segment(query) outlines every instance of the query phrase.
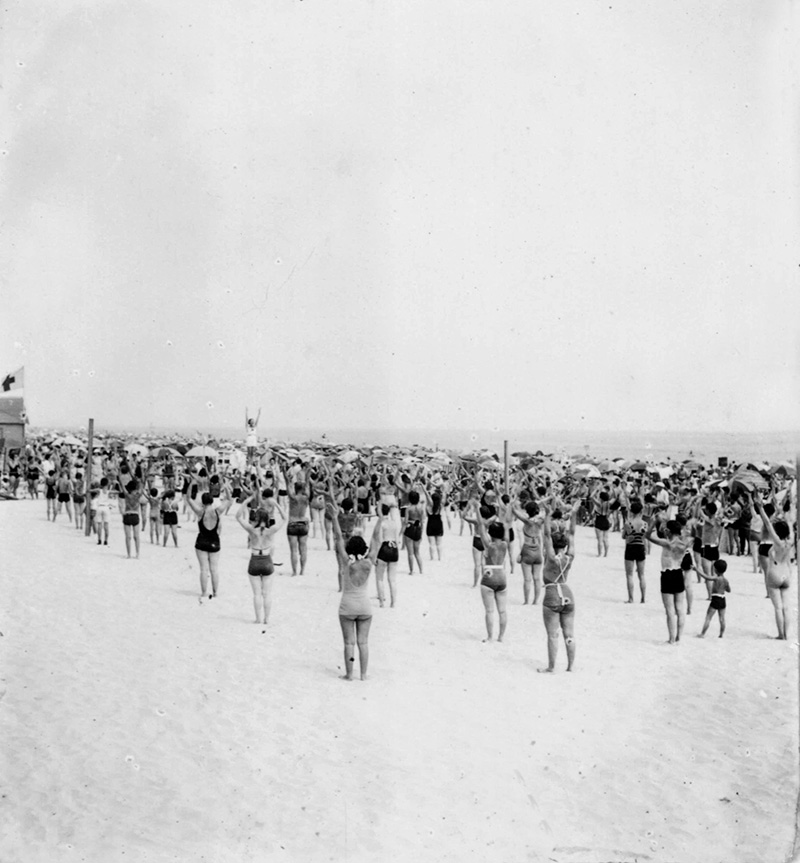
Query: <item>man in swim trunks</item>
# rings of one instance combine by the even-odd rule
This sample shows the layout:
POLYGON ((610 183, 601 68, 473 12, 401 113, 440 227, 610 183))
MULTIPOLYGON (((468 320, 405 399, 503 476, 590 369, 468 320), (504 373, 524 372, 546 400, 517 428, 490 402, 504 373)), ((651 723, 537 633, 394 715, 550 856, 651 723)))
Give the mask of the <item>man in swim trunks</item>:
POLYGON ((650 542, 662 547, 661 572, 661 594, 666 616, 669 640, 669 644, 679 643, 685 620, 685 585, 682 564, 684 556, 691 543, 691 537, 683 537, 680 523, 670 519, 665 526, 667 536, 663 539, 654 535, 655 526, 651 524, 648 529, 648 538, 650 542))
MULTIPOLYGON (((300 576, 304 575, 307 557, 307 540, 309 531, 310 499, 310 490, 307 482, 291 482, 285 467, 283 471, 285 479, 289 502, 289 508, 287 530, 287 535, 290 547, 292 571, 292 577, 297 575, 298 555, 300 564, 300 576)), ((307 475, 303 473, 304 481, 307 475)))

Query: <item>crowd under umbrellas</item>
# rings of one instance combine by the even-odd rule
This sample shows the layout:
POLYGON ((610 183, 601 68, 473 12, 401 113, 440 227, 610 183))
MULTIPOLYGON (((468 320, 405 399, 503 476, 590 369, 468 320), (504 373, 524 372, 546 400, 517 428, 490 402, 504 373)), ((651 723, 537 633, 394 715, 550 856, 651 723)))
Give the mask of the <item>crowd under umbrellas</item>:
POLYGON ((701 636, 717 614, 724 635, 726 594, 732 590, 724 557, 750 555, 774 606, 778 638, 787 638, 787 592, 791 579, 796 531, 796 467, 789 462, 713 466, 693 460, 659 462, 532 451, 448 450, 421 446, 355 446, 316 441, 264 443, 248 455, 244 442, 154 435, 94 435, 90 465, 87 437, 50 431, 32 435, 24 451, 12 455, 3 485, 6 496, 46 497, 48 520, 66 519, 104 546, 120 515, 128 557, 139 557, 145 533, 155 547, 178 546, 178 521, 195 523, 201 602, 215 598, 220 582, 221 526, 230 517, 244 529, 251 555, 248 565, 256 623, 265 627, 270 619, 277 556, 288 547, 292 576, 304 575, 309 534, 324 538, 336 578, 329 583, 342 594, 339 610, 348 679, 354 676, 356 646, 360 652, 362 678, 366 676, 374 597, 382 608, 396 606, 400 556, 404 551, 410 573, 423 573, 423 560, 441 558, 443 541, 470 543, 474 566, 463 581, 480 592, 484 642, 503 641, 508 621, 508 592, 519 566, 523 604, 541 604, 548 651, 547 672, 556 670, 558 638, 564 638, 569 671, 575 662, 576 599, 567 581, 576 558, 576 527, 594 528, 598 555, 608 555, 608 535, 618 531, 624 540, 628 603, 633 603, 638 576, 640 603, 646 600, 644 561, 655 550, 661 553, 661 592, 670 644, 678 644, 697 589, 710 602, 701 636), (378 597, 365 593, 371 583, 378 597))

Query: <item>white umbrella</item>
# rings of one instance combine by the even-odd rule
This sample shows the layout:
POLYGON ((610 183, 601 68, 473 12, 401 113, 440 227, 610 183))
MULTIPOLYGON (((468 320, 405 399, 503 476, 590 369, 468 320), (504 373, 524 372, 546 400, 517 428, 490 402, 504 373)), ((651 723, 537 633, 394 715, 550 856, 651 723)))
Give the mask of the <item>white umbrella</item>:
POLYGON ((148 448, 140 444, 133 443, 125 446, 125 451, 130 454, 143 455, 148 455, 148 448))
POLYGON ((217 451, 207 446, 199 445, 191 448, 186 454, 187 457, 206 457, 217 458, 217 451))

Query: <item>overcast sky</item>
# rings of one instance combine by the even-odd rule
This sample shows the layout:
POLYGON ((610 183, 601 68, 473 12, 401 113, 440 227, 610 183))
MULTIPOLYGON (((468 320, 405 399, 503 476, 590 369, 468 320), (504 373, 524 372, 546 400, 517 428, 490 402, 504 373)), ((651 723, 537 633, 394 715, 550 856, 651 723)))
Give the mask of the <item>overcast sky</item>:
POLYGON ((84 424, 89 415, 102 425, 240 426, 245 406, 263 408, 262 427, 465 427, 750 430, 800 429, 800 326, 797 110, 798 14, 786 0, 546 2, 247 0, 234 2, 106 3, 25 0, 6 4, 2 32, 2 262, 1 374, 25 365, 27 409, 35 425, 84 424))

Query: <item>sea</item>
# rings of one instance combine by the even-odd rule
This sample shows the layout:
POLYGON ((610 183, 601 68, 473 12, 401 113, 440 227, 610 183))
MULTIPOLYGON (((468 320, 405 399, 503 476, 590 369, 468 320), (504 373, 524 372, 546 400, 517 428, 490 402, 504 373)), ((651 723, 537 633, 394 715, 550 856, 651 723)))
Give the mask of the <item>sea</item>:
MULTIPOLYGON (((694 459, 704 465, 717 466, 721 458, 735 464, 770 462, 795 461, 800 453, 800 431, 742 433, 738 432, 617 431, 486 429, 440 429, 398 428, 372 429, 268 427, 259 426, 259 439, 275 442, 299 443, 312 442, 358 447, 367 446, 387 447, 392 445, 460 451, 487 450, 501 457, 507 440, 510 453, 523 452, 585 457, 637 459, 660 462, 694 459)), ((159 435, 179 435, 194 440, 242 440, 243 430, 228 428, 175 428, 152 426, 126 429, 110 428, 101 431, 159 435)))

